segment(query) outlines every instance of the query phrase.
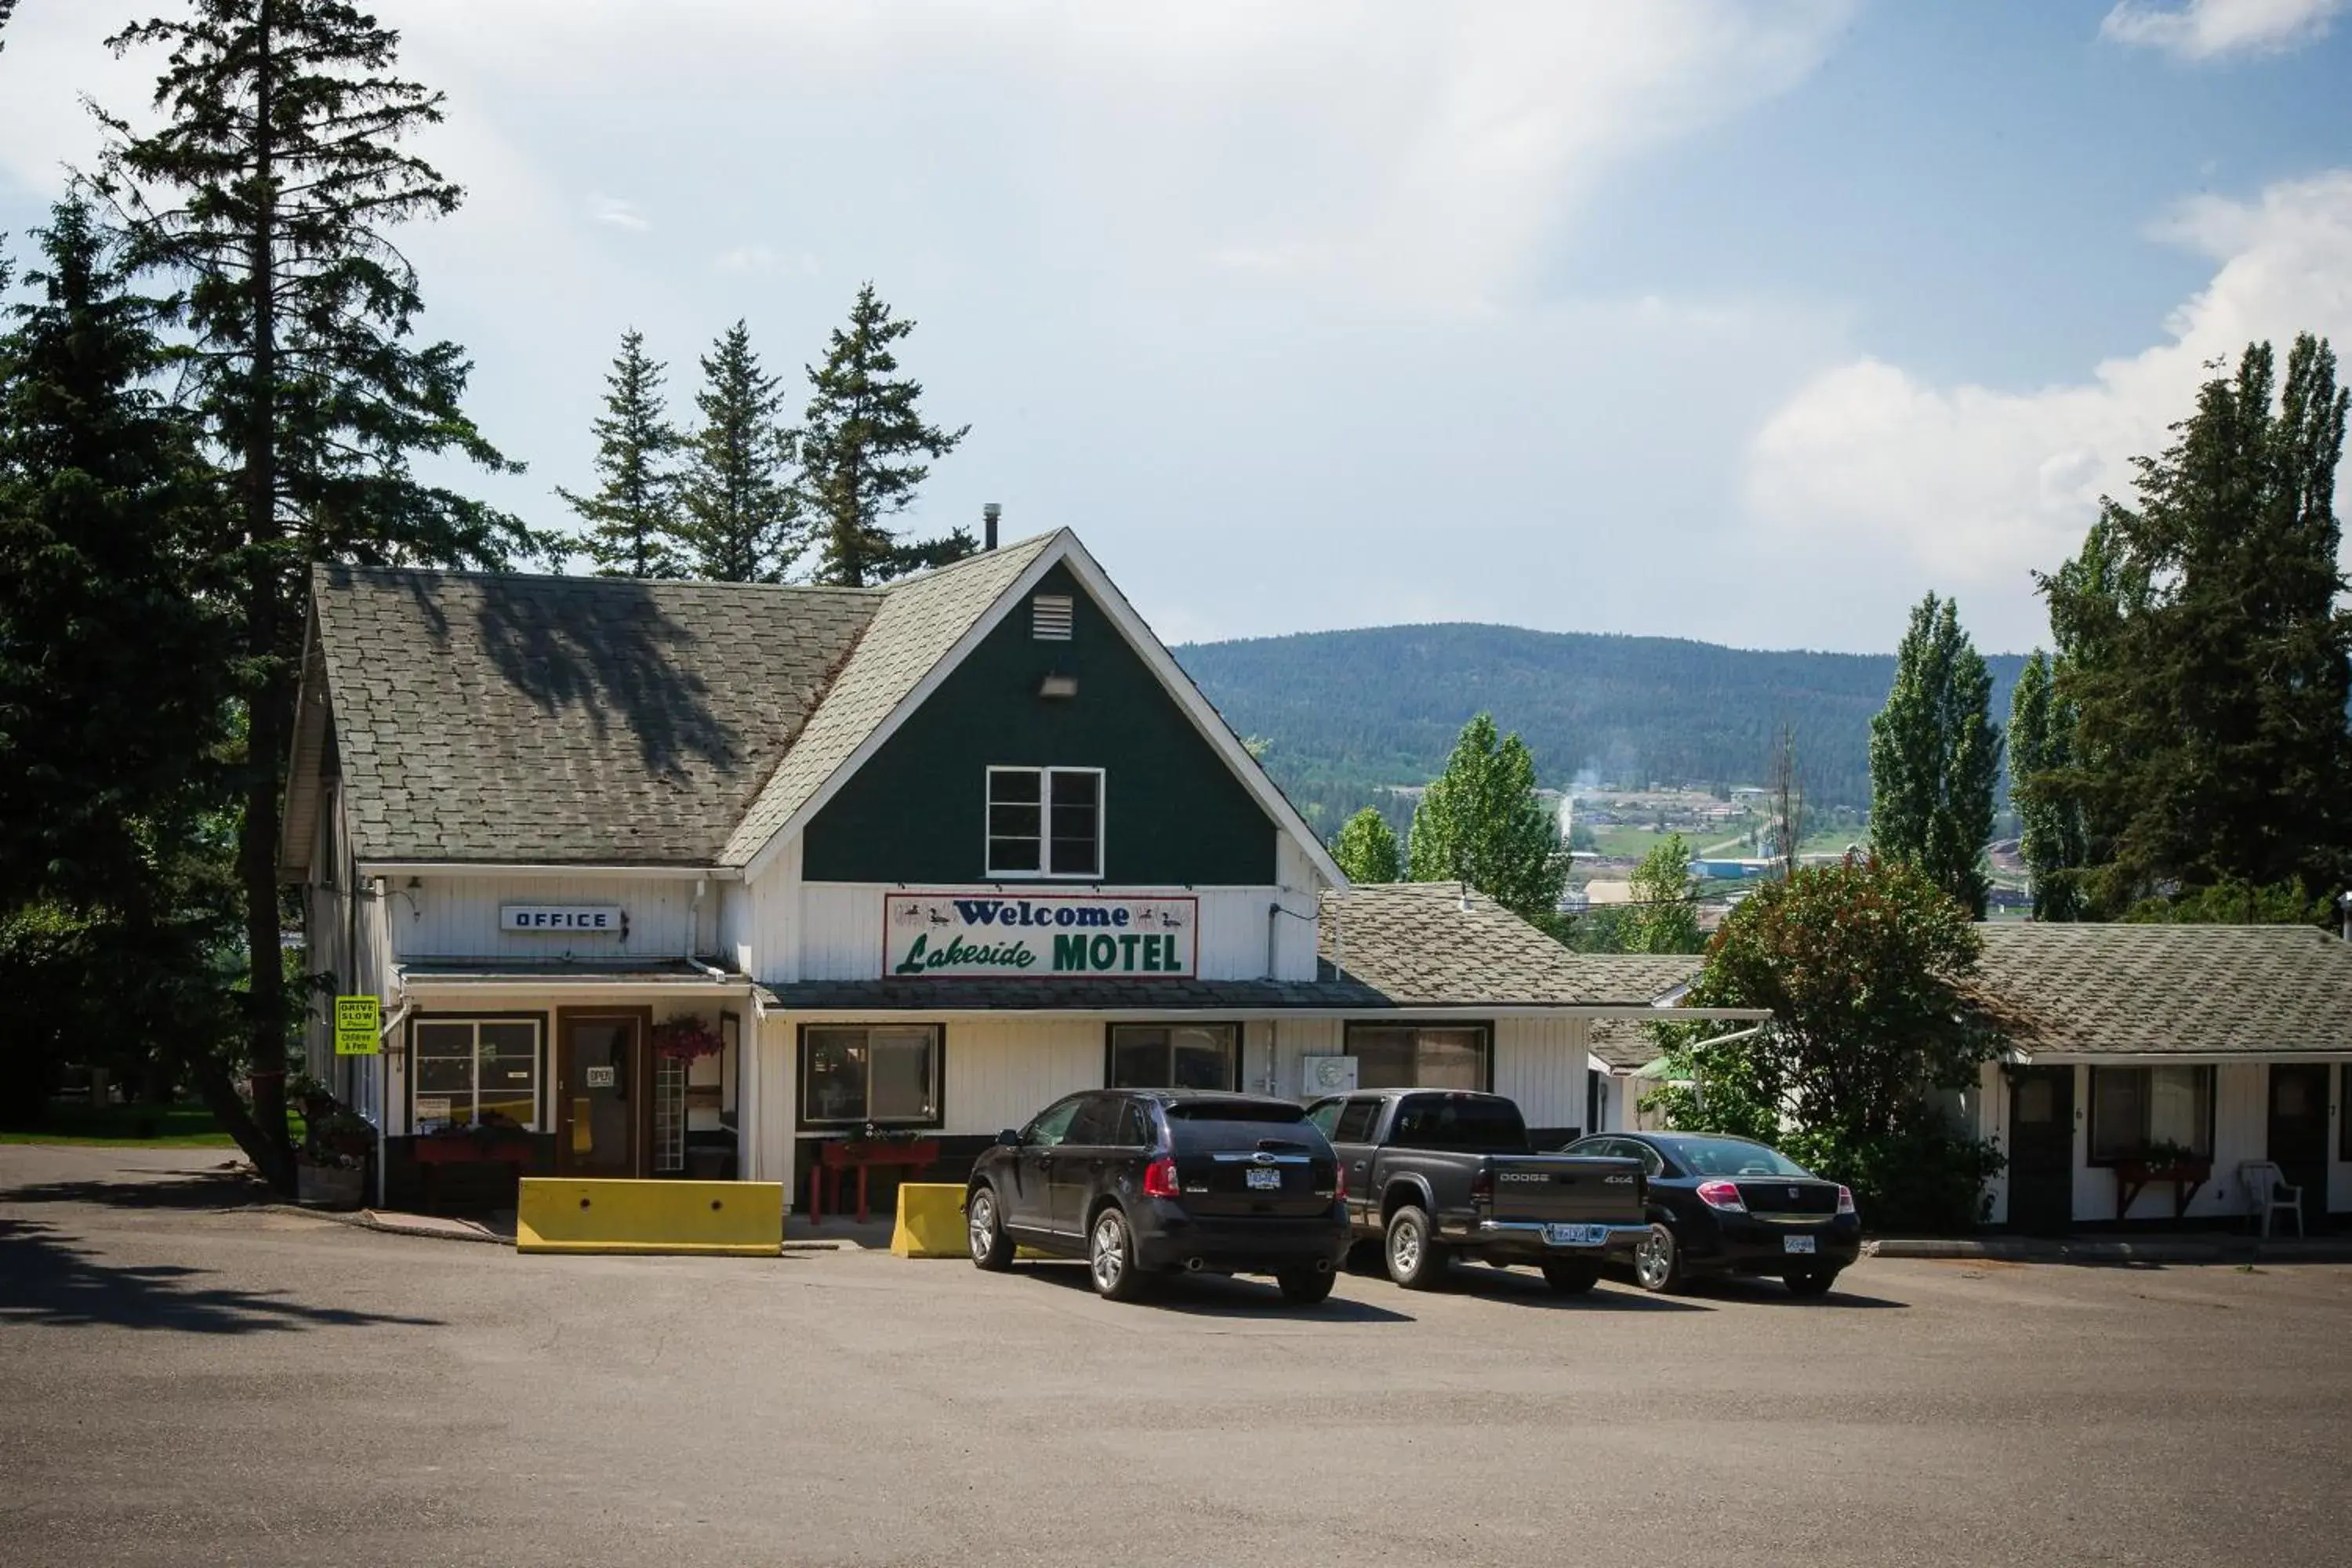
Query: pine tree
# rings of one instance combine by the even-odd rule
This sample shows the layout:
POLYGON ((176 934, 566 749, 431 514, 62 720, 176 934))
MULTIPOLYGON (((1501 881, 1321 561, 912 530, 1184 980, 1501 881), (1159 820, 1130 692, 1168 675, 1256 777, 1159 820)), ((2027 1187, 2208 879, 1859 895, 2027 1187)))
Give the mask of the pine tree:
POLYGON ((22 1119, 44 1109, 47 1065, 69 1054, 85 1060, 116 1040, 133 1061, 221 1043, 230 1015, 214 959, 236 931, 225 846, 209 819, 224 795, 219 753, 227 734, 229 628, 192 570, 201 540, 221 527, 226 501, 199 450, 194 424, 156 388, 167 355, 154 331, 156 302, 135 296, 89 205, 77 197, 58 205, 41 241, 45 265, 29 278, 37 291, 0 345, 0 1118, 22 1119))
POLYGON ((672 579, 688 574, 678 546, 677 479, 668 463, 684 441, 666 419, 662 391, 665 368, 644 353, 642 332, 626 331, 607 381, 604 416, 593 423, 599 447, 594 466, 602 480, 594 495, 583 497, 558 487, 557 493, 591 526, 584 548, 602 575, 672 579))
POLYGON ((782 403, 779 379, 762 372, 744 322, 739 320, 700 361, 705 384, 696 399, 703 421, 691 439, 683 487, 683 539, 693 554, 694 574, 713 581, 780 583, 806 549, 799 500, 789 481, 794 437, 777 422, 782 403))
POLYGON ((1563 927, 1558 910, 1570 860, 1559 838, 1555 817, 1537 796, 1533 758, 1517 734, 1499 737, 1491 716, 1481 712, 1463 729, 1442 775, 1429 785, 1414 813, 1408 842, 1410 878, 1416 881, 1459 881, 1495 899, 1501 905, 1556 933, 1563 927))
POLYGON ((1895 678, 1886 705, 1872 722, 1870 752, 1873 789, 1871 828, 1874 846, 1883 858, 1915 866, 1979 920, 1984 916, 1989 888, 1984 850, 1991 833, 1994 792, 2000 768, 2001 733, 1990 719, 1990 679, 1984 661, 1958 623, 1956 604, 1929 594, 1915 610, 1899 650, 1895 678))
POLYGON ((2188 896, 2224 883, 2269 889, 2294 882, 2313 896, 2340 887, 2352 868, 2352 807, 2341 783, 2352 771, 2352 740, 2344 719, 2352 692, 2352 618, 2338 607, 2340 527, 2331 506, 2347 411, 2329 345, 2306 334, 2294 341, 2282 386, 2269 344, 2250 344, 2232 375, 2208 380, 2172 445, 2158 457, 2139 458, 2136 504, 2107 500, 2081 558, 2042 580, 2062 654, 2053 689, 2074 714, 2067 764, 2045 774, 2038 790, 2081 811, 2087 866, 2079 879, 2089 911, 2111 917, 2153 896, 2188 896))
POLYGON ((211 552, 243 617, 236 667, 246 717, 238 858, 245 902, 247 1055, 253 1104, 228 1127, 267 1177, 289 1188, 293 1173, 283 1089, 291 1012, 279 947, 285 916, 276 876, 284 763, 289 752, 307 571, 318 560, 501 567, 514 555, 554 549, 505 513, 414 475, 415 456, 457 456, 493 471, 514 471, 459 406, 471 365, 457 344, 410 341, 421 303, 415 272, 391 237, 394 225, 454 211, 462 192, 401 143, 442 121, 441 96, 393 74, 399 37, 341 0, 191 0, 188 17, 138 23, 110 40, 117 53, 151 46, 166 57, 152 100, 166 122, 145 135, 101 113, 108 138, 98 183, 129 232, 131 260, 176 284, 186 394, 221 461, 237 511, 211 552))
POLYGON ((901 375, 890 345, 910 334, 916 322, 894 318, 868 282, 860 288, 846 329, 834 331, 824 365, 807 368, 814 395, 806 409, 800 447, 804 494, 814 517, 821 550, 818 581, 843 586, 866 586, 971 554, 977 546, 968 530, 957 529, 939 540, 908 542, 887 525, 887 520, 907 510, 930 469, 917 455, 935 460, 954 450, 971 426, 950 431, 925 424, 917 408, 922 386, 901 375))
POLYGON ((1365 806, 1345 823, 1331 845, 1335 860, 1351 882, 1377 884, 1399 881, 1402 874, 1400 847, 1395 833, 1377 807, 1365 806))

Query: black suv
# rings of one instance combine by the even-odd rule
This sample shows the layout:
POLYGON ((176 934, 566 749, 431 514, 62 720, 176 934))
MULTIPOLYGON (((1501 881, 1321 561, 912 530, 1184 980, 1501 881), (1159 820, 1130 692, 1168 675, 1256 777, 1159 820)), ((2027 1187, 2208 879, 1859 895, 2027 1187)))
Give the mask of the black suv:
POLYGON ((1007 1131, 975 1163, 965 1201, 974 1265, 988 1271, 1008 1268, 1017 1246, 1087 1260, 1096 1289, 1108 1300, 1132 1300, 1152 1275, 1182 1271, 1271 1274, 1291 1303, 1312 1304, 1328 1298, 1349 1237, 1338 1163, 1324 1135, 1296 1103, 1240 1094, 1177 1090, 1096 1090, 1072 1095, 1053 1104, 1020 1131, 1007 1131))

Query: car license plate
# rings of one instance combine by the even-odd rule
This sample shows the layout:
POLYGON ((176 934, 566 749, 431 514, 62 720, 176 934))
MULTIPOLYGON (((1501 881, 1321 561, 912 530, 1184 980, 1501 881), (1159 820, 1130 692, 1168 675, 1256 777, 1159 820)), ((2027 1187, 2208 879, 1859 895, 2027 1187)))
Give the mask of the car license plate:
POLYGON ((1282 1184, 1282 1173, 1277 1168, 1250 1168, 1245 1171, 1246 1187, 1252 1190, 1280 1190, 1282 1184))
POLYGON ((1579 1224, 1548 1224, 1544 1230, 1545 1240, 1550 1245, 1563 1247, 1596 1247, 1605 1245, 1608 1238, 1608 1227, 1601 1225, 1579 1224))
POLYGON ((1784 1252, 1788 1254, 1814 1254, 1816 1250, 1816 1238, 1811 1236, 1790 1235, 1784 1237, 1784 1252))

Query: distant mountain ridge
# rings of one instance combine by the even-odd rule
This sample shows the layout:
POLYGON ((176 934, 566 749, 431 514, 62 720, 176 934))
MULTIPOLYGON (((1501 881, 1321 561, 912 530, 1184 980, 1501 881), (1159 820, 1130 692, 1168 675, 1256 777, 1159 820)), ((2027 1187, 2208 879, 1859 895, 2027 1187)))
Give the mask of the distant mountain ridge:
MULTIPOLYGON (((1420 784, 1437 773, 1463 723, 1481 710, 1528 739, 1545 787, 1563 787, 1580 778, 1604 784, 1763 783, 1773 735, 1783 719, 1794 729, 1807 792, 1820 805, 1868 805, 1868 726, 1892 688, 1895 656, 1740 649, 1683 638, 1540 631, 1473 622, 1312 633, 1181 646, 1173 653, 1237 731, 1269 742, 1264 761, 1283 785, 1325 817, 1382 786, 1420 784)), ((2022 655, 1990 655, 1995 722, 2005 723, 2022 655)))

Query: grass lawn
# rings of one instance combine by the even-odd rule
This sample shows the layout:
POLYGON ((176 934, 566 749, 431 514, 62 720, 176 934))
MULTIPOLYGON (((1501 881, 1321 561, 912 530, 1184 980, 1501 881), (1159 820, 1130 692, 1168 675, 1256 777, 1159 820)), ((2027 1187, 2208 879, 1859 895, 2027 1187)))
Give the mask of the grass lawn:
MULTIPOLYGON (((192 1105, 92 1107, 70 1101, 52 1102, 47 1123, 37 1129, 0 1131, 0 1144, 62 1144, 175 1148, 235 1148, 234 1142, 204 1107, 192 1105)), ((291 1118, 293 1137, 299 1143, 303 1131, 299 1113, 291 1118)))

